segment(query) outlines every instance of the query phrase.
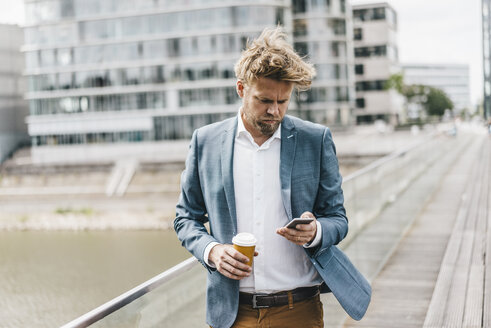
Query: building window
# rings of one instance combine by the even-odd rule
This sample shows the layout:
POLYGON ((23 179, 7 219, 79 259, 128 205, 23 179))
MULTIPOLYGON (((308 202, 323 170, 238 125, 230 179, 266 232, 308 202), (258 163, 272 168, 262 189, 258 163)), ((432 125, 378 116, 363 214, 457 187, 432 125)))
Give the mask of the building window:
POLYGON ((329 28, 333 31, 334 35, 346 35, 346 24, 344 19, 330 19, 329 18, 328 23, 329 28))
POLYGON ((397 16, 396 12, 392 9, 391 8, 387 8, 386 12, 387 20, 396 30, 397 28, 397 16))
POLYGON ((384 20, 386 17, 385 12, 385 8, 381 7, 383 8, 374 8, 373 11, 373 20, 384 20))
POLYGON ((235 88, 223 88, 213 89, 208 88, 204 89, 187 89, 179 90, 179 101, 180 107, 203 106, 224 105, 236 103, 237 99, 235 88))
POLYGON ((392 46, 388 46, 387 49, 387 57, 392 60, 394 61, 398 61, 398 51, 397 47, 392 46))
POLYGON ((294 44, 295 51, 301 56, 308 56, 309 51, 308 48, 308 44, 305 42, 298 42, 294 44))
POLYGON ((320 64, 316 65, 317 74, 316 76, 316 80, 346 80, 348 77, 348 69, 347 65, 331 64, 320 64))
POLYGON ((280 8, 277 8, 276 11, 276 16, 275 18, 276 24, 283 25, 284 25, 284 9, 280 8))
POLYGON ((346 1, 344 0, 340 0, 340 8, 342 13, 346 13, 346 1))
POLYGON ((365 99, 363 98, 357 98, 356 101, 356 107, 359 108, 365 108, 365 99))
POLYGON ((354 21, 364 21, 381 20, 385 20, 386 17, 385 12, 385 7, 381 7, 379 8, 358 9, 353 11, 353 17, 354 21))
POLYGON ((292 6, 293 8, 293 13, 302 13, 306 12, 306 0, 293 0, 292 6))
POLYGON ((359 41, 363 39, 362 30, 362 28, 355 28, 354 31, 354 40, 359 41))
POLYGON ((358 75, 363 75, 364 73, 364 65, 362 64, 359 64, 355 65, 355 74, 358 75))
POLYGON ((298 20, 294 20, 293 25, 294 23, 294 28, 293 33, 295 37, 297 37, 306 36, 307 34, 308 29, 307 26, 307 20, 305 19, 296 19, 298 20))
MULTIPOLYGON (((151 92, 147 93, 116 94, 110 95, 101 95, 89 97, 85 96, 81 97, 71 97, 48 99, 38 99, 30 102, 30 108, 32 115, 45 115, 63 113, 86 112, 114 111, 144 109, 160 109, 166 107, 165 98, 165 92, 151 92)), ((226 96, 220 96, 222 99, 226 96)))
POLYGON ((388 46, 384 45, 382 46, 362 47, 355 48, 355 57, 359 58, 362 57, 379 57, 386 56, 387 54, 387 47, 388 46))
POLYGON ((338 108, 336 111, 336 115, 335 122, 337 124, 341 124, 341 109, 338 108))
POLYGON ((60 11, 61 15, 60 14, 61 18, 72 17, 74 16, 74 5, 73 0, 62 0, 60 5, 61 5, 60 11))
POLYGON ((322 87, 318 88, 313 88, 301 94, 301 100, 300 98, 301 103, 308 103, 331 102, 338 102, 349 101, 349 89, 346 87, 322 87))
POLYGON ((178 57, 180 54, 179 43, 179 39, 171 39, 167 40, 168 43, 167 48, 169 52, 169 56, 172 57, 178 57))
POLYGON ((60 135, 38 136, 32 137, 33 145, 36 146, 46 145, 67 144, 104 143, 125 142, 135 142, 148 141, 152 139, 150 133, 147 131, 129 131, 125 132, 106 132, 96 133, 78 134, 60 135))
POLYGON ((356 91, 376 91, 385 90, 386 80, 375 80, 371 81, 365 81, 357 82, 356 85, 356 91))

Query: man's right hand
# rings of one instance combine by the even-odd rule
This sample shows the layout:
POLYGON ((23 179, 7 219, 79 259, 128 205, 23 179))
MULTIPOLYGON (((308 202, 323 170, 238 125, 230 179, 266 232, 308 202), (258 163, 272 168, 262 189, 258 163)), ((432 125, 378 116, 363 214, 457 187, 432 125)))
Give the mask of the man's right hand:
MULTIPOLYGON (((213 247, 209 253, 208 260, 214 264, 219 272, 223 275, 231 279, 240 280, 250 275, 252 271, 252 268, 246 264, 249 260, 249 258, 238 251, 231 245, 227 244, 218 244, 213 247)), ((257 255, 257 251, 255 255, 257 255)))

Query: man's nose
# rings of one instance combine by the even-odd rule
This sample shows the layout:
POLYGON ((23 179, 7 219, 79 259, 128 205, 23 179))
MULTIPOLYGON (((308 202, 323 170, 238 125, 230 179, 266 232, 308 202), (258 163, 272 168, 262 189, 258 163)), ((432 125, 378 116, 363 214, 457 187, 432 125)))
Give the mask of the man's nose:
POLYGON ((275 115, 279 114, 279 104, 276 102, 272 103, 269 107, 267 112, 269 113, 267 114, 275 115))

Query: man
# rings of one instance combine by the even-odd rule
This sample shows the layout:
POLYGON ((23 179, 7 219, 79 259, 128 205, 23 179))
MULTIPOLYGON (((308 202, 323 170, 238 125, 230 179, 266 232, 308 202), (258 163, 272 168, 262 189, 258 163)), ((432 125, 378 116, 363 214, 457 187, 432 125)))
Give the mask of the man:
POLYGON ((299 57, 285 40, 286 36, 280 28, 266 30, 248 46, 235 66, 237 81, 236 90, 243 103, 237 117, 203 127, 194 132, 181 182, 181 195, 176 209, 175 230, 182 243, 208 270, 207 299, 207 323, 213 328, 245 327, 323 327, 323 314, 318 292, 332 291, 348 314, 359 320, 364 314, 370 301, 371 291, 369 284, 336 246, 346 235, 348 228, 337 158, 329 129, 322 126, 285 115, 293 89, 304 90, 309 88, 315 72, 314 68, 299 57), (240 232, 250 232, 258 239, 253 267, 247 266, 248 258, 234 249, 231 243, 233 237, 240 232), (312 223, 299 225, 294 229, 283 227, 295 217, 313 217, 312 223), (203 225, 209 221, 210 233, 203 225))

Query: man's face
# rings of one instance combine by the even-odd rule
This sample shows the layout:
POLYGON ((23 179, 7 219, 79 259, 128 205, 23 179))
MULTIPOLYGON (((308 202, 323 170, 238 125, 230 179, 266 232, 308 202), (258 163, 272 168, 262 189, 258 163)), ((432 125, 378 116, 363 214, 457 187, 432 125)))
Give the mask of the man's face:
POLYGON ((272 136, 279 126, 287 110, 293 87, 293 83, 286 81, 279 81, 267 78, 258 78, 255 82, 245 85, 240 81, 237 82, 237 90, 239 97, 243 99, 243 104, 241 114, 246 129, 250 132, 253 137, 268 137, 272 136))

